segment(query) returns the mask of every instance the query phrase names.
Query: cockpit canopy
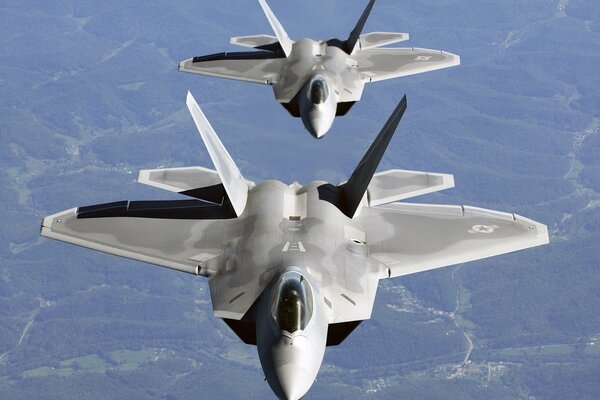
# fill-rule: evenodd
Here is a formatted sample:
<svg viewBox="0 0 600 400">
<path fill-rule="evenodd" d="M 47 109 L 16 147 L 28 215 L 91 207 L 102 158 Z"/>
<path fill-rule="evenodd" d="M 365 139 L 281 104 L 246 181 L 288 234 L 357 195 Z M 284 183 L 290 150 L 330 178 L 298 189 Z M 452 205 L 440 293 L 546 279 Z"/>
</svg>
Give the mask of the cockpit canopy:
<svg viewBox="0 0 600 400">
<path fill-rule="evenodd" d="M 329 94 L 328 86 L 326 82 L 322 77 L 318 76 L 312 80 L 310 87 L 310 99 L 313 104 L 321 104 L 325 102 L 328 98 Z"/>
<path fill-rule="evenodd" d="M 305 278 L 299 272 L 291 271 L 282 275 L 275 288 L 272 303 L 272 315 L 280 330 L 291 333 L 305 329 L 313 313 L 312 292 L 310 286 Z"/>
</svg>

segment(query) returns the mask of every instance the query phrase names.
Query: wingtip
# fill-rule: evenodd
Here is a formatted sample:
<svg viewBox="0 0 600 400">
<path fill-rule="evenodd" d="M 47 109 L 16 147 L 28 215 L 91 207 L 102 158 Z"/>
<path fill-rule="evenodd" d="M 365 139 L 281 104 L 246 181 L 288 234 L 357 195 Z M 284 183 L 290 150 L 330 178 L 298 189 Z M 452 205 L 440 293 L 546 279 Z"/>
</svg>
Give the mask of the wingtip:
<svg viewBox="0 0 600 400">
<path fill-rule="evenodd" d="M 51 231 L 52 217 L 53 216 L 47 216 L 42 219 L 40 226 L 40 230 L 39 235 L 43 237 L 48 237 L 49 232 Z"/>
<path fill-rule="evenodd" d="M 522 216 L 518 214 L 513 214 L 515 220 L 524 222 L 525 224 L 529 224 L 529 229 L 535 230 L 537 238 L 539 242 L 538 245 L 544 245 L 550 243 L 549 233 L 547 225 L 537 221 Z"/>
<path fill-rule="evenodd" d="M 453 62 L 454 62 L 453 66 L 457 66 L 461 64 L 461 59 L 459 55 L 451 53 L 449 54 L 452 54 Z"/>
</svg>

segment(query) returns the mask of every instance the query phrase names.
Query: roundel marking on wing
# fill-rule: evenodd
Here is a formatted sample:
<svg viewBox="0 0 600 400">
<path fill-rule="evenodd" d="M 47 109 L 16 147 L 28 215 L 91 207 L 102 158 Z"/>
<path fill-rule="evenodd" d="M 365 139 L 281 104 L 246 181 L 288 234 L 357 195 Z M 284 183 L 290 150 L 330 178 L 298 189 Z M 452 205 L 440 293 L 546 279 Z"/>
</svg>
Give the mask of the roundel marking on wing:
<svg viewBox="0 0 600 400">
<path fill-rule="evenodd" d="M 500 227 L 496 225 L 485 225 L 479 224 L 477 225 L 471 226 L 473 227 L 467 231 L 470 233 L 480 233 L 487 234 L 492 233 Z"/>
</svg>

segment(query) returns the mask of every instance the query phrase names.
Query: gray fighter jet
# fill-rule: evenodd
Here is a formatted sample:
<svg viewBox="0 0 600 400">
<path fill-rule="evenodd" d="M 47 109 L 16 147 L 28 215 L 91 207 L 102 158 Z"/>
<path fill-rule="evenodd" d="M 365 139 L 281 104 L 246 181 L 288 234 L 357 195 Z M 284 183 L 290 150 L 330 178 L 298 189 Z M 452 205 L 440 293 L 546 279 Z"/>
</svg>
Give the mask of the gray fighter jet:
<svg viewBox="0 0 600 400">
<path fill-rule="evenodd" d="M 370 0 L 354 29 L 346 40 L 332 39 L 324 41 L 304 39 L 295 42 L 291 40 L 264 0 L 259 1 L 276 36 L 261 35 L 232 38 L 230 43 L 258 49 L 250 52 L 228 52 L 196 57 L 182 61 L 179 65 L 179 71 L 272 85 L 276 99 L 295 117 L 301 117 L 305 127 L 316 138 L 322 137 L 330 128 L 336 115 L 345 115 L 356 101 L 360 100 L 365 83 L 379 81 L 454 66 L 460 63 L 459 56 L 442 51 L 417 48 L 381 48 L 386 45 L 407 40 L 410 36 L 406 33 L 376 32 L 360 35 L 375 1 Z"/>
<path fill-rule="evenodd" d="M 257 184 L 244 178 L 189 92 L 186 103 L 217 170 L 195 167 L 141 170 L 138 182 L 185 195 L 190 199 L 157 201 L 125 201 L 75 208 L 46 217 L 42 222 L 41 235 L 66 242 L 208 278 L 214 314 L 223 320 L 246 343 L 256 345 L 266 379 L 279 399 L 298 400 L 309 390 L 319 371 L 326 347 L 339 344 L 363 321 L 370 318 L 379 280 L 397 277 L 519 250 L 548 243 L 547 226 L 517 215 L 466 206 L 415 204 L 397 202 L 408 198 L 453 187 L 453 176 L 445 174 L 398 170 L 374 173 L 406 107 L 406 96 L 401 101 L 347 181 L 337 185 L 319 181 L 304 185 L 270 180 Z"/>
</svg>

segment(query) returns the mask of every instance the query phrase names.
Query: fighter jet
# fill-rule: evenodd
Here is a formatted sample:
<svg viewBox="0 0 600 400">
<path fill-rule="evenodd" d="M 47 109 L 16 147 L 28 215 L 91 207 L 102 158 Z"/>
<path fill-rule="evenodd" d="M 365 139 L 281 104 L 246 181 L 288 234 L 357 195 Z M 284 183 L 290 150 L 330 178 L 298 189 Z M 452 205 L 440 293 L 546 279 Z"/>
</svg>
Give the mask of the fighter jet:
<svg viewBox="0 0 600 400">
<path fill-rule="evenodd" d="M 459 56 L 442 51 L 417 48 L 385 48 L 381 46 L 408 40 L 408 33 L 376 32 L 360 35 L 375 1 L 370 1 L 346 40 L 335 39 L 323 40 L 302 39 L 297 41 L 290 39 L 282 26 L 264 0 L 258 0 L 276 36 L 261 35 L 230 38 L 232 44 L 253 48 L 258 50 L 242 52 L 227 52 L 191 58 L 180 62 L 179 71 L 272 85 L 276 100 L 284 106 L 292 116 L 301 118 L 306 129 L 316 138 L 321 138 L 330 128 L 336 116 L 345 115 L 361 97 L 365 83 L 373 82 L 455 66 L 460 63 Z"/>
<path fill-rule="evenodd" d="M 375 171 L 407 106 L 406 96 L 397 106 L 348 180 L 336 185 L 320 181 L 304 184 L 268 180 L 258 184 L 245 179 L 192 96 L 188 92 L 187 105 L 216 169 L 193 167 L 141 170 L 138 182 L 183 195 L 188 199 L 156 201 L 124 201 L 74 208 L 44 218 L 41 227 L 42 236 L 208 278 L 214 315 L 222 319 L 245 343 L 256 345 L 266 380 L 279 399 L 296 400 L 304 396 L 315 381 L 327 346 L 339 345 L 362 321 L 370 318 L 379 281 L 519 250 L 548 243 L 547 226 L 518 215 L 466 206 L 413 204 L 398 201 L 455 186 L 452 175 L 403 170 Z"/>
</svg>

